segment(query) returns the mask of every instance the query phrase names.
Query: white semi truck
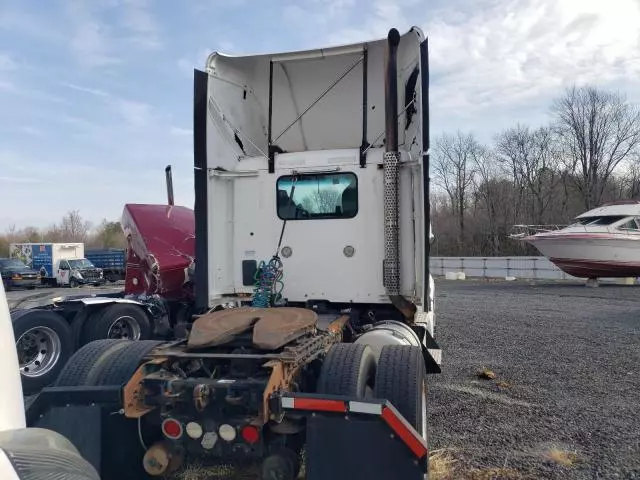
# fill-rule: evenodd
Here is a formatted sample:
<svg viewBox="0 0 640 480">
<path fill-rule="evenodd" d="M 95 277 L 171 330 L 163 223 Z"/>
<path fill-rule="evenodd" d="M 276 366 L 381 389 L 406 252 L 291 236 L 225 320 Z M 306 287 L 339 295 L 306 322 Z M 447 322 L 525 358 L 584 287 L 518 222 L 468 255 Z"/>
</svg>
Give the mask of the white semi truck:
<svg viewBox="0 0 640 480">
<path fill-rule="evenodd" d="M 440 348 L 435 340 L 434 285 L 428 268 L 430 238 L 429 193 L 428 46 L 422 31 L 414 27 L 403 35 L 393 28 L 383 40 L 306 51 L 232 57 L 213 52 L 202 71 L 194 71 L 194 116 L 195 260 L 187 267 L 159 273 L 164 261 L 149 257 L 147 270 L 135 268 L 137 284 L 164 285 L 173 277 L 193 288 L 193 301 L 164 304 L 173 333 L 173 340 L 100 340 L 87 343 L 69 359 L 52 386 L 44 388 L 31 402 L 25 416 L 30 427 L 50 428 L 69 439 L 105 480 L 171 477 L 195 463 L 205 470 L 210 464 L 259 462 L 262 479 L 294 480 L 305 454 L 306 479 L 424 479 L 428 474 L 427 419 L 427 375 L 440 372 Z M 161 208 L 164 218 L 177 220 L 186 213 L 172 203 Z M 175 245 L 170 249 L 175 258 L 189 249 Z M 130 216 L 144 215 L 145 209 L 128 209 Z"/>
</svg>

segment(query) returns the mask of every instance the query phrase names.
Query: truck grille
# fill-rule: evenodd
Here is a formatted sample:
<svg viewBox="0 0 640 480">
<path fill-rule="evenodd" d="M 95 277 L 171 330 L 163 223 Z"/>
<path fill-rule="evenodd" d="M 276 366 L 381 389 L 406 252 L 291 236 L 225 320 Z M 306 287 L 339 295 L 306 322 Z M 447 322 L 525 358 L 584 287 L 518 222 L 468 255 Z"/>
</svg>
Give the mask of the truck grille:
<svg viewBox="0 0 640 480">
<path fill-rule="evenodd" d="M 86 279 L 91 280 L 98 280 L 100 277 L 99 272 L 94 270 L 86 270 L 81 272 L 82 276 Z"/>
</svg>

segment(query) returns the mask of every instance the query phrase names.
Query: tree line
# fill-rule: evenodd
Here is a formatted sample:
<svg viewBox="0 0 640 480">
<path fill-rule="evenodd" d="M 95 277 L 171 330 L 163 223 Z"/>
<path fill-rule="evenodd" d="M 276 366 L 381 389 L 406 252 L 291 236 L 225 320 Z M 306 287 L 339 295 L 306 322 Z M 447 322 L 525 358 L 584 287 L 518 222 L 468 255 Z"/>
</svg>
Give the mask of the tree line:
<svg viewBox="0 0 640 480">
<path fill-rule="evenodd" d="M 640 199 L 640 109 L 622 94 L 589 86 L 569 88 L 551 104 L 549 124 L 534 128 L 525 124 L 518 124 L 495 135 L 490 145 L 479 142 L 473 134 L 464 132 L 446 133 L 434 139 L 431 155 L 432 199 L 432 222 L 436 237 L 431 252 L 436 256 L 468 256 L 539 255 L 535 249 L 509 238 L 513 225 L 566 225 L 579 214 L 608 202 Z"/>
<path fill-rule="evenodd" d="M 0 234 L 0 257 L 7 257 L 9 253 L 9 244 L 14 243 L 80 242 L 85 244 L 85 249 L 96 248 L 126 248 L 126 241 L 119 222 L 104 220 L 99 224 L 95 226 L 90 222 L 83 219 L 78 210 L 73 210 L 64 215 L 61 221 L 46 228 L 29 227 L 18 229 L 14 226 L 9 227 L 4 234 Z"/>
</svg>

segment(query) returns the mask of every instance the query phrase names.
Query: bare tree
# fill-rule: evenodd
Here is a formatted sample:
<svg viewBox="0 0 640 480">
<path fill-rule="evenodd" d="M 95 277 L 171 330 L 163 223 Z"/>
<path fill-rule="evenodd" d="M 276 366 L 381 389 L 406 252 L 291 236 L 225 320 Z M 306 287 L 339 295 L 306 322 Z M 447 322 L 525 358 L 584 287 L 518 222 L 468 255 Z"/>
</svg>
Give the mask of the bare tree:
<svg viewBox="0 0 640 480">
<path fill-rule="evenodd" d="M 475 173 L 473 163 L 473 156 L 481 147 L 472 134 L 465 134 L 459 131 L 454 135 L 444 134 L 436 139 L 433 160 L 433 164 L 435 176 L 434 181 L 445 190 L 450 200 L 452 209 L 457 217 L 458 225 L 458 244 L 461 249 L 464 242 L 465 228 L 465 212 Z"/>
<path fill-rule="evenodd" d="M 558 168 L 560 157 L 555 136 L 550 128 L 542 127 L 532 131 L 528 126 L 519 124 L 517 126 L 506 130 L 498 135 L 496 139 L 496 147 L 501 163 L 508 166 L 514 180 L 514 184 L 519 190 L 519 203 L 516 209 L 518 215 L 523 202 L 530 210 L 526 213 L 538 224 L 543 223 L 548 207 L 553 201 L 562 178 Z M 524 197 L 523 193 L 528 193 L 528 197 Z"/>
<path fill-rule="evenodd" d="M 604 91 L 590 86 L 568 89 L 565 94 L 554 102 L 552 109 L 556 122 L 556 126 L 561 138 L 563 150 L 571 170 L 576 173 L 577 186 L 583 197 L 585 208 L 590 209 L 600 204 L 607 182 L 619 164 L 640 147 L 640 110 L 627 102 L 623 95 Z"/>
<path fill-rule="evenodd" d="M 340 201 L 340 192 L 334 189 L 331 190 L 325 189 L 323 190 L 319 190 L 313 191 L 306 195 L 301 202 L 302 207 L 309 212 L 318 213 L 333 213 Z"/>
<path fill-rule="evenodd" d="M 66 241 L 79 242 L 83 242 L 86 240 L 91 227 L 90 223 L 83 220 L 78 210 L 74 210 L 67 213 L 63 218 L 61 224 L 61 229 Z"/>
<path fill-rule="evenodd" d="M 501 200 L 494 186 L 499 177 L 498 166 L 495 157 L 495 153 L 486 147 L 480 147 L 471 154 L 475 172 L 474 183 L 474 188 L 478 213 L 475 217 L 482 216 L 482 211 L 484 211 L 486 218 L 486 228 L 482 229 L 487 237 L 485 240 L 492 252 L 498 252 L 500 242 L 497 225 L 498 221 L 498 205 Z"/>
</svg>

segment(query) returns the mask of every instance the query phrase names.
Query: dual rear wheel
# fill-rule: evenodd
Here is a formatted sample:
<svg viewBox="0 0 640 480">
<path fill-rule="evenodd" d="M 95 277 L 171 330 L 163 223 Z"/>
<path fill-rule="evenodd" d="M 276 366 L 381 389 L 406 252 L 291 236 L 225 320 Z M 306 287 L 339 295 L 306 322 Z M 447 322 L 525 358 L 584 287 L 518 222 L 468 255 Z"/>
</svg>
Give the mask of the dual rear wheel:
<svg viewBox="0 0 640 480">
<path fill-rule="evenodd" d="M 316 387 L 317 393 L 330 395 L 345 396 L 355 399 L 375 398 L 388 400 L 426 441 L 427 437 L 427 427 L 426 370 L 423 354 L 420 347 L 405 345 L 388 345 L 383 347 L 378 359 L 369 346 L 362 344 L 340 344 L 333 345 L 324 359 Z M 300 471 L 299 452 L 291 451 L 285 456 L 281 452 L 265 460 L 262 467 L 262 479 L 277 478 L 283 480 L 293 480 L 297 478 Z"/>
<path fill-rule="evenodd" d="M 34 394 L 54 382 L 73 353 L 76 342 L 74 338 L 73 329 L 69 322 L 61 315 L 54 311 L 39 309 L 27 309 L 12 312 L 11 315 L 24 395 Z M 121 304 L 113 304 L 95 311 L 84 321 L 81 332 L 80 345 L 84 345 L 96 340 L 108 339 L 121 340 L 146 340 L 152 337 L 152 328 L 149 318 L 141 308 L 135 305 Z"/>
<path fill-rule="evenodd" d="M 383 347 L 377 362 L 373 352 L 369 346 L 361 344 L 337 344 L 330 349 L 323 364 L 317 387 L 318 393 L 346 396 L 357 398 L 372 398 L 387 399 L 426 440 L 426 411 L 427 407 L 426 390 L 426 370 L 423 354 L 420 347 L 405 345 L 387 345 Z"/>
</svg>

